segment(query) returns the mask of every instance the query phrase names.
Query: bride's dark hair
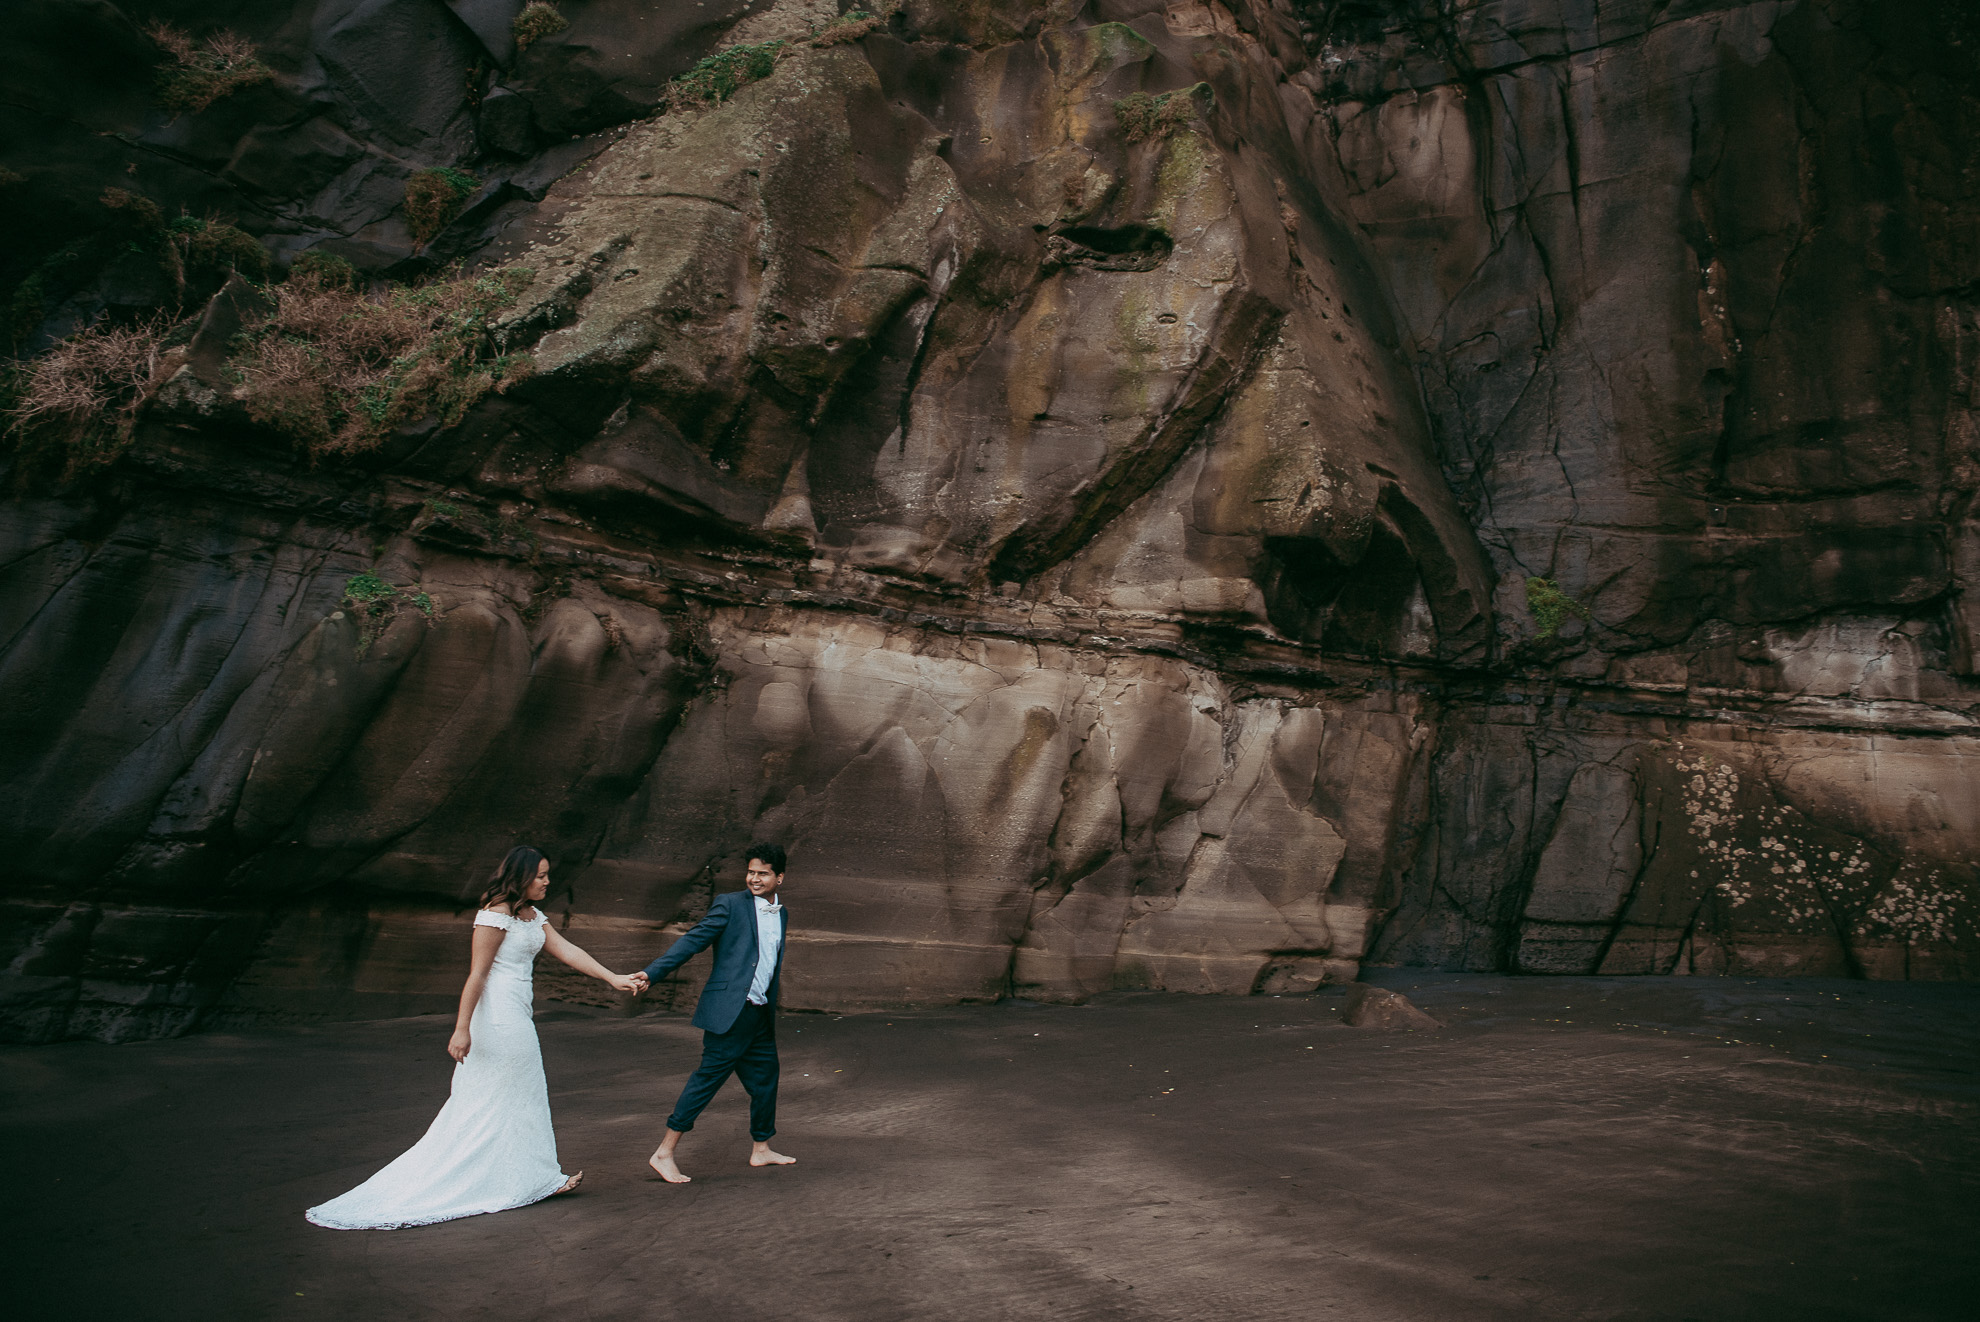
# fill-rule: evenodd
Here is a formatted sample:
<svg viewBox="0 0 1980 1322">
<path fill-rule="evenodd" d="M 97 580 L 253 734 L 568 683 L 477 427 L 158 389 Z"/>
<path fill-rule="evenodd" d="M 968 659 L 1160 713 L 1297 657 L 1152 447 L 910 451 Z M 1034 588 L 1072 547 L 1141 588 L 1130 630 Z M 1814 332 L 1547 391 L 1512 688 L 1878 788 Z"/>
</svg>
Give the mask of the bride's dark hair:
<svg viewBox="0 0 1980 1322">
<path fill-rule="evenodd" d="M 536 877 L 544 856 L 532 847 L 518 846 L 510 851 L 491 877 L 478 902 L 479 907 L 485 909 L 499 903 L 506 903 L 513 915 L 531 903 L 525 898 Z"/>
</svg>

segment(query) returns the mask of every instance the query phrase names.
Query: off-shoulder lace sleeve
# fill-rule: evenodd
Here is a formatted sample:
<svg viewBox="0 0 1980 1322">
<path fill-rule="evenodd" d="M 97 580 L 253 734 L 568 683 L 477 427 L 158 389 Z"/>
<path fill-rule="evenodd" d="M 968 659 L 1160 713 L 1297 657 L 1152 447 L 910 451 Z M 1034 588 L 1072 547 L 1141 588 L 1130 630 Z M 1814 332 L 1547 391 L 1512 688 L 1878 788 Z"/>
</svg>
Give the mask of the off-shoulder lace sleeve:
<svg viewBox="0 0 1980 1322">
<path fill-rule="evenodd" d="M 506 915 L 485 909 L 476 912 L 474 925 L 496 928 L 506 932 L 512 929 L 515 920 Z"/>
</svg>

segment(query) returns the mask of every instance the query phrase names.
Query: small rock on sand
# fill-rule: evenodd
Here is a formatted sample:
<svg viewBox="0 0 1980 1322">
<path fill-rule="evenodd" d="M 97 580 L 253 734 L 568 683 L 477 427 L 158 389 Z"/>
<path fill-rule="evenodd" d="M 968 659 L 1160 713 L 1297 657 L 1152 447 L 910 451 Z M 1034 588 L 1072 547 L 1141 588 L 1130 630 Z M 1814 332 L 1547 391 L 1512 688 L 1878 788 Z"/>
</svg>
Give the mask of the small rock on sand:
<svg viewBox="0 0 1980 1322">
<path fill-rule="evenodd" d="M 1440 1028 L 1443 1024 L 1418 1008 L 1406 997 L 1399 993 L 1367 984 L 1355 983 L 1350 986 L 1343 1022 L 1354 1027 L 1387 1029 Z"/>
</svg>

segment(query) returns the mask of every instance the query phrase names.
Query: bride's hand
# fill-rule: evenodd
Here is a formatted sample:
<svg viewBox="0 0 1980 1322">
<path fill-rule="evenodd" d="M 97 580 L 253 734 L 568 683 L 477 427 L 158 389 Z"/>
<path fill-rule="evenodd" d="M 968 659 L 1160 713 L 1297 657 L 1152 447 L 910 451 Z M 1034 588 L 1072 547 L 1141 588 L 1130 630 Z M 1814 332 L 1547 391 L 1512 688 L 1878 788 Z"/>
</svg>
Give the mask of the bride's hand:
<svg viewBox="0 0 1980 1322">
<path fill-rule="evenodd" d="M 457 1063 L 465 1061 L 470 1049 L 470 1033 L 464 1029 L 455 1031 L 448 1045 L 448 1053 Z"/>
<path fill-rule="evenodd" d="M 633 975 L 611 974 L 606 980 L 611 987 L 620 992 L 636 994 L 640 989 L 640 981 Z"/>
</svg>

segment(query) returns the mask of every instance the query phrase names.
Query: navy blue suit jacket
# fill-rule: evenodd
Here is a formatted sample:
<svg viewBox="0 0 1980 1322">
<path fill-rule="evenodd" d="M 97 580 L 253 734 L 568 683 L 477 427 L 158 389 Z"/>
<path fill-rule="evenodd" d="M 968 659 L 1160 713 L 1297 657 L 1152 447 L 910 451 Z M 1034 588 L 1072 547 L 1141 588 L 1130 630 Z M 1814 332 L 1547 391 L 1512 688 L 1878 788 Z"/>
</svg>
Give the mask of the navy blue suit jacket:
<svg viewBox="0 0 1980 1322">
<path fill-rule="evenodd" d="M 644 969 L 649 982 L 656 982 L 710 944 L 715 944 L 714 963 L 691 1022 L 710 1033 L 728 1032 L 743 1009 L 758 961 L 758 927 L 753 895 L 746 890 L 717 896 L 705 917 Z M 767 990 L 767 1001 L 773 1009 L 777 1006 L 783 953 L 787 945 L 788 911 L 781 918 L 784 940 L 780 941 L 773 974 Z"/>
</svg>

